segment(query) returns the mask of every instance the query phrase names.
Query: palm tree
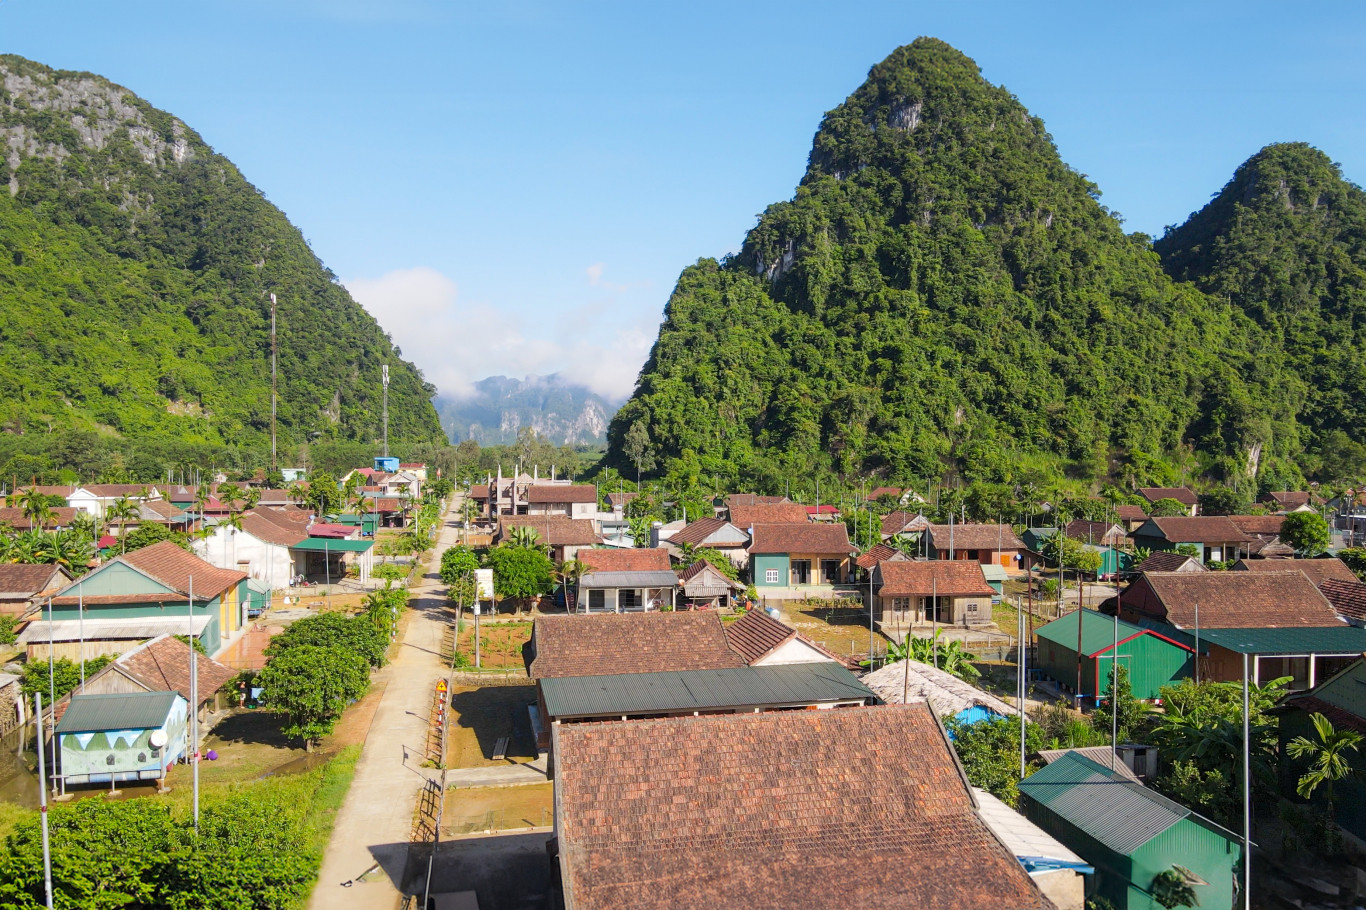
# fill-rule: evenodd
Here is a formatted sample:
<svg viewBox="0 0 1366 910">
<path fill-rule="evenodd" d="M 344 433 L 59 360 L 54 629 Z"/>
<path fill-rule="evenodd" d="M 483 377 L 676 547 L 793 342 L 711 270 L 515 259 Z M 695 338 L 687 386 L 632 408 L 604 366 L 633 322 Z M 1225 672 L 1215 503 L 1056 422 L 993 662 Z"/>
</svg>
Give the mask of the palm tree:
<svg viewBox="0 0 1366 910">
<path fill-rule="evenodd" d="M 531 549 L 541 549 L 540 534 L 534 527 L 518 525 L 510 528 L 507 537 L 507 542 L 510 546 Z"/>
<path fill-rule="evenodd" d="M 1295 759 L 1311 759 L 1310 768 L 1297 780 L 1297 793 L 1307 800 L 1321 783 L 1324 787 L 1329 819 L 1334 818 L 1334 782 L 1359 774 L 1349 762 L 1348 754 L 1357 752 L 1366 736 L 1355 730 L 1337 730 L 1323 714 L 1315 712 L 1310 717 L 1317 739 L 1301 736 L 1296 737 L 1287 744 L 1287 752 Z"/>
<path fill-rule="evenodd" d="M 126 495 L 120 497 L 106 508 L 105 516 L 107 521 L 118 524 L 121 549 L 121 553 L 126 552 L 124 541 L 126 534 L 126 526 L 129 521 L 140 517 L 140 512 L 136 503 Z"/>
<path fill-rule="evenodd" d="M 576 605 L 577 584 L 579 580 L 587 571 L 587 566 L 576 559 L 562 561 L 553 573 L 555 580 L 564 588 L 567 613 L 574 613 Z"/>
<path fill-rule="evenodd" d="M 33 486 L 16 496 L 16 501 L 32 529 L 41 529 L 54 520 L 55 514 L 46 497 Z"/>
<path fill-rule="evenodd" d="M 226 529 L 223 546 L 224 556 L 224 563 L 223 568 L 235 568 L 235 540 L 236 532 L 241 531 L 243 527 L 240 511 L 230 511 L 226 517 L 220 518 L 214 529 L 222 528 Z M 234 562 L 229 562 L 227 550 L 229 538 L 232 538 Z"/>
</svg>

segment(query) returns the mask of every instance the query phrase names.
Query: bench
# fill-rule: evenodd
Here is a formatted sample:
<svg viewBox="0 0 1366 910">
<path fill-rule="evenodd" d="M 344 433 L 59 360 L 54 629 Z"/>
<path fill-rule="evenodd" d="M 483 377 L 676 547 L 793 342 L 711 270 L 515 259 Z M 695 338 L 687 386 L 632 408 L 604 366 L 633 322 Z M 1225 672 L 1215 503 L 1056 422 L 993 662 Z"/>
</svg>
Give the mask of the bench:
<svg viewBox="0 0 1366 910">
<path fill-rule="evenodd" d="M 492 760 L 501 760 L 505 759 L 507 750 L 509 743 L 509 737 L 504 736 L 497 739 L 493 751 Z"/>
</svg>

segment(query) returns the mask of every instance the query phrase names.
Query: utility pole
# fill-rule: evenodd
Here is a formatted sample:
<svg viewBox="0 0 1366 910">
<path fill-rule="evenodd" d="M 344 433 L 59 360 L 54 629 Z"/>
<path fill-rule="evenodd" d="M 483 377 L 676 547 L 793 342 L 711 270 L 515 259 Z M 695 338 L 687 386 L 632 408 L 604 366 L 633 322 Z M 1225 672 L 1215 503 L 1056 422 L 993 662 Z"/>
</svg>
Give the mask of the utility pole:
<svg viewBox="0 0 1366 910">
<path fill-rule="evenodd" d="M 276 428 L 277 414 L 277 366 L 278 362 L 277 339 L 277 322 L 276 315 L 277 303 L 276 296 L 273 292 L 270 296 L 271 306 L 271 380 L 272 384 L 271 407 L 271 466 L 274 471 L 277 467 L 277 432 Z"/>
<path fill-rule="evenodd" d="M 52 884 L 48 810 L 45 776 L 44 752 L 41 740 L 43 732 L 43 718 L 41 692 L 35 692 L 35 721 L 38 729 L 36 749 L 38 762 L 40 806 L 42 842 L 45 895 L 46 907 L 50 910 L 54 907 Z M 53 738 L 55 742 L 56 735 L 54 728 Z"/>
<path fill-rule="evenodd" d="M 382 384 L 383 388 L 382 397 L 383 446 L 383 455 L 387 458 L 389 454 L 388 439 L 388 401 L 389 371 L 388 364 L 382 364 Z"/>
</svg>

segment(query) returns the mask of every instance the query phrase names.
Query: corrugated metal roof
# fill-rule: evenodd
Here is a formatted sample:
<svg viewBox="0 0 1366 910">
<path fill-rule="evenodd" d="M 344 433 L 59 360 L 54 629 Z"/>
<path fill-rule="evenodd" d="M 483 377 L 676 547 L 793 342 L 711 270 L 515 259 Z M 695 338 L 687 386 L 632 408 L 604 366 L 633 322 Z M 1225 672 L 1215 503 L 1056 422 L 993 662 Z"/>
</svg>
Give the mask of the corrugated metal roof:
<svg viewBox="0 0 1366 910">
<path fill-rule="evenodd" d="M 806 705 L 852 699 L 875 699 L 874 693 L 860 683 L 847 669 L 832 662 L 804 664 L 596 676 L 541 679 L 540 683 L 548 714 L 553 717 L 600 716 L 743 707 Z"/>
<path fill-rule="evenodd" d="M 120 730 L 134 730 L 158 728 L 164 724 L 174 704 L 180 697 L 175 691 L 120 694 L 82 695 L 73 696 L 57 727 L 58 734 Z"/>
<path fill-rule="evenodd" d="M 83 623 L 79 620 L 61 620 L 50 623 L 45 619 L 33 620 L 18 638 L 18 644 L 25 645 L 38 643 L 79 641 L 82 637 L 87 640 L 114 639 L 150 639 L 162 634 L 185 634 L 188 627 L 198 637 L 212 620 L 212 615 L 197 614 L 192 621 L 186 616 L 157 618 L 145 617 L 131 617 L 119 619 L 94 619 L 87 617 Z"/>
<path fill-rule="evenodd" d="M 578 583 L 585 588 L 656 588 L 675 587 L 678 581 L 677 576 L 671 571 L 625 571 L 621 572 L 595 572 L 582 575 Z"/>
<path fill-rule="evenodd" d="M 1366 651 L 1366 629 L 1345 625 L 1328 627 L 1225 629 L 1200 629 L 1201 643 L 1209 642 L 1235 652 L 1261 655 L 1274 654 L 1359 654 Z"/>
<path fill-rule="evenodd" d="M 364 552 L 369 550 L 375 545 L 373 540 L 351 540 L 324 538 L 309 538 L 289 545 L 289 550 L 325 552 Z"/>
<path fill-rule="evenodd" d="M 1019 783 L 1020 791 L 1117 853 L 1128 855 L 1192 814 L 1190 810 L 1074 752 L 1070 752 Z"/>
<path fill-rule="evenodd" d="M 1083 609 L 1066 615 L 1039 628 L 1036 633 L 1039 638 L 1053 642 L 1073 652 L 1077 647 L 1077 624 L 1081 622 L 1081 645 L 1082 653 L 1089 656 L 1112 648 L 1115 640 L 1115 618 L 1089 609 Z M 1119 619 L 1118 637 L 1121 641 L 1146 631 L 1143 627 Z"/>
</svg>

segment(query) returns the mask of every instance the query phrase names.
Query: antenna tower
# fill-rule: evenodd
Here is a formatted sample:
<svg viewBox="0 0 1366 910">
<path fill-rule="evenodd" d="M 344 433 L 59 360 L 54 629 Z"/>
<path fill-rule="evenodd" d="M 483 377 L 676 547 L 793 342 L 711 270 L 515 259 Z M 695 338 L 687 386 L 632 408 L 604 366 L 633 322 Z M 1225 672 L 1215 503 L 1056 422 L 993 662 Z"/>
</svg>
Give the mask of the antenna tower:
<svg viewBox="0 0 1366 910">
<path fill-rule="evenodd" d="M 276 294 L 270 293 L 271 309 L 271 374 L 272 386 L 271 409 L 271 460 L 272 472 L 277 468 L 277 441 L 276 430 L 277 408 L 277 363 Z"/>
<path fill-rule="evenodd" d="M 389 376 L 389 368 L 387 364 L 382 364 L 382 370 L 383 400 L 382 409 L 383 431 L 383 455 L 387 458 L 389 454 L 388 439 L 388 398 Z"/>
</svg>

